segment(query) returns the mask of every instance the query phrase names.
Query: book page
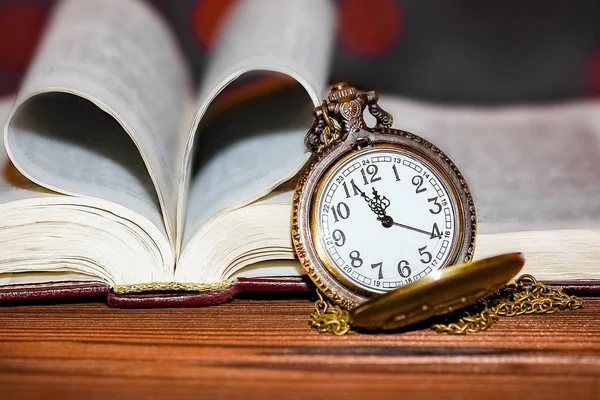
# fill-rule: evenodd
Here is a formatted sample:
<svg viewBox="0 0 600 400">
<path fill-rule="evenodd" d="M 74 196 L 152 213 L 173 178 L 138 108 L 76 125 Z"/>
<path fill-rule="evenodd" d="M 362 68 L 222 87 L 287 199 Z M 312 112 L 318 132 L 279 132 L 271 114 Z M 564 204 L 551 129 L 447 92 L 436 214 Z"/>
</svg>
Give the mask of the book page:
<svg viewBox="0 0 600 400">
<path fill-rule="evenodd" d="M 250 264 L 234 272 L 228 278 L 232 280 L 239 278 L 260 278 L 283 277 L 290 277 L 306 275 L 306 272 L 297 260 L 283 259 L 278 260 L 271 260 Z"/>
<path fill-rule="evenodd" d="M 209 221 L 194 233 L 181 255 L 175 274 L 175 281 L 215 282 L 230 278 L 239 270 L 249 265 L 270 260 L 293 260 L 295 256 L 292 247 L 292 241 L 290 233 L 290 224 L 292 192 L 278 189 L 266 196 L 246 206 L 221 213 Z M 280 270 L 272 273 L 298 273 L 293 269 Z M 269 275 L 262 267 L 260 274 Z"/>
<path fill-rule="evenodd" d="M 73 195 L 81 195 L 110 201 L 121 205 L 142 215 L 153 222 L 166 238 L 166 233 L 156 192 L 143 161 L 135 145 L 123 131 L 115 119 L 100 110 L 90 102 L 77 97 L 60 93 L 47 93 L 38 97 L 35 102 L 24 107 L 12 120 L 10 128 L 13 160 L 17 162 L 31 183 L 36 182 L 53 191 Z M 7 169 L 15 170 L 15 174 L 27 180 L 8 159 Z"/>
<path fill-rule="evenodd" d="M 71 272 L 53 272 L 41 271 L 39 272 L 7 273 L 0 275 L 0 287 L 5 286 L 22 286 L 23 289 L 31 289 L 30 285 L 43 284 L 47 284 L 51 282 L 104 282 L 99 276 L 92 276 L 81 273 Z"/>
<path fill-rule="evenodd" d="M 50 197 L 55 197 L 57 193 L 40 186 L 28 179 L 19 172 L 10 160 L 3 142 L 0 142 L 0 205 L 19 201 L 20 200 Z M 8 117 L 15 100 L 13 97 L 0 98 L 0 124 L 4 124 Z"/>
<path fill-rule="evenodd" d="M 284 180 L 294 175 L 309 158 L 302 141 L 312 122 L 311 108 L 319 104 L 327 83 L 335 20 L 332 6 L 328 0 L 246 0 L 239 3 L 222 27 L 220 36 L 200 87 L 198 101 L 198 111 L 194 119 L 184 154 L 178 217 L 180 229 L 191 220 L 195 220 L 186 227 L 185 242 L 193 231 L 211 216 L 229 206 L 241 206 L 267 193 Z M 290 95 L 290 100 L 285 98 L 278 104 L 255 109 L 254 124 L 239 124 L 237 128 L 239 135 L 233 139 L 229 137 L 234 127 L 222 132 L 217 129 L 211 131 L 211 135 L 221 135 L 221 151 L 212 159 L 210 180 L 203 174 L 191 176 L 195 150 L 202 152 L 203 148 L 213 144 L 202 140 L 208 134 L 200 123 L 210 104 L 220 92 L 233 81 L 253 71 L 268 71 L 288 75 L 299 83 L 307 93 L 303 105 L 295 103 L 297 94 Z M 211 194 L 222 200 L 208 212 L 199 209 L 206 203 L 214 203 L 213 199 L 198 200 L 194 193 Z M 295 129 L 290 129 L 290 119 L 305 118 Z M 195 179 L 191 195 L 187 194 L 188 184 Z M 190 203 L 190 216 L 185 213 L 185 201 Z M 282 123 L 281 127 L 273 126 L 272 121 L 278 118 Z M 220 186 L 235 181 L 228 189 Z M 254 138 L 239 142 L 246 135 Z M 219 193 L 228 193 L 225 200 Z"/>
<path fill-rule="evenodd" d="M 37 185 L 29 180 L 20 173 L 11 162 L 8 156 L 4 145 L 0 142 L 0 204 L 7 203 L 30 198 L 52 196 L 52 192 Z M 7 119 L 9 115 L 15 99 L 11 97 L 0 98 L 0 124 L 3 124 Z"/>
<path fill-rule="evenodd" d="M 140 212 L 164 228 L 161 211 L 166 219 L 167 233 L 171 233 L 174 223 L 182 138 L 181 117 L 190 102 L 190 82 L 183 58 L 167 26 L 151 8 L 139 0 L 68 0 L 58 5 L 17 99 L 17 106 L 6 128 L 5 137 L 8 153 L 19 170 L 36 183 L 63 193 L 103 198 Z"/>
<path fill-rule="evenodd" d="M 148 282 L 154 280 L 171 280 L 174 269 L 174 256 L 163 230 L 157 228 L 155 223 L 123 206 L 99 198 L 67 196 L 47 189 L 36 184 L 21 174 L 10 161 L 3 143 L 0 143 L 0 285 L 52 282 L 71 280 L 100 280 L 113 284 Z M 14 99 L 2 99 L 0 103 L 0 123 L 5 122 Z M 131 141 L 123 135 L 132 147 Z"/>
<path fill-rule="evenodd" d="M 189 203 L 183 238 L 184 246 L 193 234 L 212 217 L 227 209 L 236 207 L 252 201 L 267 194 L 278 184 L 295 176 L 298 167 L 304 164 L 308 154 L 304 149 L 303 139 L 311 120 L 313 106 L 301 85 L 296 85 L 234 107 L 213 118 L 206 118 L 201 124 L 202 135 L 196 153 L 188 199 Z M 267 117 L 265 110 L 278 110 Z"/>
<path fill-rule="evenodd" d="M 477 213 L 479 233 L 489 233 L 531 230 L 574 228 L 600 228 L 600 102 L 595 101 L 549 105 L 496 108 L 442 107 L 382 96 L 379 104 L 394 116 L 394 127 L 412 132 L 434 143 L 453 160 L 465 177 L 473 194 Z"/>
<path fill-rule="evenodd" d="M 42 197 L 31 197 L 0 204 L 0 275 L 20 273 L 42 274 L 49 278 L 62 279 L 63 275 L 47 275 L 48 272 L 66 272 L 98 277 L 111 285 L 130 284 L 157 281 L 171 281 L 174 269 L 174 256 L 170 244 L 154 225 L 144 218 L 119 205 L 100 199 L 68 196 L 56 194 Z M 6 200 L 0 192 L 0 201 Z"/>
</svg>

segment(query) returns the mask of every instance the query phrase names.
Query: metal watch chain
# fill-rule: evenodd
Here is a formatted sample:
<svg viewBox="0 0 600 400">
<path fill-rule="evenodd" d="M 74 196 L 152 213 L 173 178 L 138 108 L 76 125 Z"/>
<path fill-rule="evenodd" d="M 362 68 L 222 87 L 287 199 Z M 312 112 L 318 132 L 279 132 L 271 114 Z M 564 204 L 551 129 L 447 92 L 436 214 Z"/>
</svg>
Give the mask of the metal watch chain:
<svg viewBox="0 0 600 400">
<path fill-rule="evenodd" d="M 564 294 L 562 288 L 553 288 L 538 282 L 533 276 L 524 273 L 516 281 L 510 282 L 497 291 L 469 306 L 435 318 L 430 328 L 438 333 L 459 334 L 475 333 L 486 330 L 499 320 L 500 316 L 511 317 L 526 314 L 549 314 L 564 310 L 575 310 L 584 306 L 581 298 Z M 315 309 L 310 318 L 310 325 L 319 332 L 340 335 L 353 332 L 350 313 L 342 307 L 333 304 L 317 291 L 319 298 L 315 304 Z"/>
</svg>

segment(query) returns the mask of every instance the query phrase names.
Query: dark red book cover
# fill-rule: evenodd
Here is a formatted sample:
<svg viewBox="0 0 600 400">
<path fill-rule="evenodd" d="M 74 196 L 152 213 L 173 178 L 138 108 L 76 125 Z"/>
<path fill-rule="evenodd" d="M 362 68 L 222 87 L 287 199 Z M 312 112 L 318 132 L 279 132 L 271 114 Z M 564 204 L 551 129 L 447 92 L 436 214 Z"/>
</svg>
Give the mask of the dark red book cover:
<svg viewBox="0 0 600 400">
<path fill-rule="evenodd" d="M 268 294 L 270 298 L 277 298 L 279 293 L 283 297 L 287 297 L 291 294 L 300 297 L 306 297 L 315 290 L 307 277 L 284 277 L 280 278 L 238 278 L 228 289 L 197 292 L 156 292 L 125 294 L 115 294 L 107 284 L 83 282 L 66 282 L 41 284 L 5 286 L 0 288 L 0 302 L 7 305 L 56 299 L 77 299 L 86 298 L 92 301 L 105 301 L 109 306 L 121 308 L 195 307 L 209 306 L 221 304 L 231 300 L 242 293 L 255 294 Z M 563 287 L 565 292 L 569 294 L 583 296 L 595 296 L 600 295 L 600 281 L 582 281 L 580 282 L 551 282 L 551 286 Z"/>
</svg>

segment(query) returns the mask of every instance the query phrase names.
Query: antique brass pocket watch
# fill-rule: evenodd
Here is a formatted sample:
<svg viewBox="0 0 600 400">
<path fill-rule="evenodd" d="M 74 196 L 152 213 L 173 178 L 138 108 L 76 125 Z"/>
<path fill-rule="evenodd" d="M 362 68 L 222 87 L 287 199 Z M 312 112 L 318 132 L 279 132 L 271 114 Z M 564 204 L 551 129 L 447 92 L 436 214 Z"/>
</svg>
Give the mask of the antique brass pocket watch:
<svg viewBox="0 0 600 400">
<path fill-rule="evenodd" d="M 434 317 L 431 327 L 440 333 L 464 334 L 485 330 L 497 321 L 499 316 L 553 313 L 560 310 L 581 308 L 583 300 L 537 282 L 531 275 L 523 275 L 513 282 L 508 281 L 523 268 L 525 260 L 520 253 L 503 254 L 471 263 L 475 247 L 476 221 L 473 199 L 465 180 L 453 162 L 433 144 L 411 133 L 391 128 L 393 117 L 379 106 L 376 92 L 357 93 L 356 89 L 342 82 L 332 87 L 328 100 L 314 110 L 315 120 L 304 141 L 316 157 L 298 182 L 292 206 L 292 239 L 298 258 L 317 288 L 336 304 L 332 305 L 320 294 L 309 324 L 318 331 L 341 335 L 353 329 L 397 329 Z M 377 121 L 375 128 L 368 127 L 362 118 L 366 107 Z"/>
<path fill-rule="evenodd" d="M 475 208 L 467 183 L 453 162 L 433 144 L 411 133 L 391 128 L 393 117 L 378 105 L 378 96 L 375 92 L 357 93 L 356 89 L 343 82 L 332 86 L 328 100 L 314 110 L 315 120 L 305 139 L 306 146 L 315 154 L 314 160 L 298 183 L 293 203 L 292 232 L 294 246 L 301 263 L 319 289 L 340 306 L 351 309 L 373 296 L 413 282 L 447 266 L 470 261 L 474 252 L 476 228 Z M 375 127 L 369 128 L 362 117 L 366 107 L 377 122 Z"/>
</svg>

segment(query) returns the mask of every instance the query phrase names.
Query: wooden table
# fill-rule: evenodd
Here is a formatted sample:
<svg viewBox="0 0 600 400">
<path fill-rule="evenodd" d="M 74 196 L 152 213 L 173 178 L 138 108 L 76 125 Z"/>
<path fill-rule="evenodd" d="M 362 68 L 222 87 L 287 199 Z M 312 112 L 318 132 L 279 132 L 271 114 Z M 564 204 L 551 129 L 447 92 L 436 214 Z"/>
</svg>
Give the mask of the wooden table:
<svg viewBox="0 0 600 400">
<path fill-rule="evenodd" d="M 465 336 L 440 335 L 428 329 L 393 335 L 355 335 L 335 338 L 310 331 L 306 321 L 313 305 L 307 300 L 236 300 L 223 306 L 194 309 L 121 310 L 94 303 L 0 307 L 0 399 L 23 398 L 73 399 L 120 398 L 240 397 L 245 399 L 288 398 L 345 399 L 350 397 L 404 399 L 419 397 L 440 399 L 479 398 L 518 399 L 545 398 L 600 398 L 600 303 L 599 299 L 585 299 L 584 309 L 545 316 L 526 316 L 503 319 L 487 332 Z"/>
</svg>

